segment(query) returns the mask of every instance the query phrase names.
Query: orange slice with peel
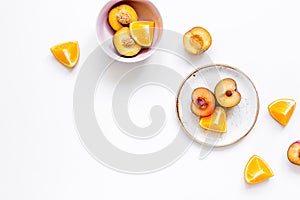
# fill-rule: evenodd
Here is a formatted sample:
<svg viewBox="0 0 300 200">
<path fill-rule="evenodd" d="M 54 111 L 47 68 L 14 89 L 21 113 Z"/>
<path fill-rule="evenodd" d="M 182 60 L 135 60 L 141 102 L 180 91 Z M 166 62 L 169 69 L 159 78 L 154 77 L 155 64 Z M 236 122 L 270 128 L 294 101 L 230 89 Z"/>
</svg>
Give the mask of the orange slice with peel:
<svg viewBox="0 0 300 200">
<path fill-rule="evenodd" d="M 272 117 L 278 122 L 282 125 L 285 126 L 287 125 L 295 109 L 296 105 L 296 104 L 295 100 L 291 99 L 278 99 L 270 104 L 268 107 L 269 112 Z"/>
<path fill-rule="evenodd" d="M 216 132 L 225 133 L 226 131 L 226 114 L 225 110 L 221 107 L 216 107 L 212 115 L 205 117 L 201 117 L 199 122 L 199 126 L 207 130 L 215 131 Z"/>
<path fill-rule="evenodd" d="M 246 183 L 249 184 L 256 184 L 264 181 L 274 176 L 274 174 L 272 170 L 269 166 L 263 159 L 256 155 L 253 155 L 249 160 L 246 165 L 244 171 L 244 178 Z"/>
<path fill-rule="evenodd" d="M 135 42 L 143 47 L 150 47 L 152 44 L 154 33 L 154 29 L 155 23 L 152 21 L 135 21 L 131 23 L 130 23 L 129 27 L 130 29 L 130 33 Z"/>
<path fill-rule="evenodd" d="M 79 49 L 79 45 L 77 41 L 70 41 L 72 42 L 67 42 L 58 44 L 50 48 L 51 51 L 54 56 L 60 63 L 69 68 L 74 68 L 76 65 L 79 59 L 80 50 Z"/>
</svg>

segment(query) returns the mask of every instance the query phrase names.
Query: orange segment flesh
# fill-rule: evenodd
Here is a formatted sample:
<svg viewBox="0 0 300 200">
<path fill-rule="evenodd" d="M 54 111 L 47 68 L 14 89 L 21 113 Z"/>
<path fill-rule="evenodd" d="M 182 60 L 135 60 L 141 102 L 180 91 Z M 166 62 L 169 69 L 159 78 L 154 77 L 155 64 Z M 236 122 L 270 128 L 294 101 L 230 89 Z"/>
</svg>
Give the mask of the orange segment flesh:
<svg viewBox="0 0 300 200">
<path fill-rule="evenodd" d="M 254 184 L 262 182 L 268 179 L 274 175 L 271 169 L 268 165 L 263 159 L 256 155 L 253 155 L 248 161 L 244 170 L 244 178 L 246 183 L 250 184 Z"/>
<path fill-rule="evenodd" d="M 224 109 L 220 107 L 216 107 L 216 108 L 213 113 L 213 114 L 207 117 L 202 117 L 199 122 L 199 126 L 205 129 L 217 132 L 225 133 L 226 131 L 226 114 Z"/>
<path fill-rule="evenodd" d="M 135 42 L 144 47 L 150 47 L 152 43 L 154 32 L 154 25 L 155 25 L 153 21 L 137 21 L 130 23 L 130 27 L 129 25 L 131 35 Z"/>
<path fill-rule="evenodd" d="M 71 42 L 67 42 L 59 44 L 56 45 L 50 48 L 51 51 L 54 56 L 60 63 L 69 68 L 73 68 L 75 67 L 77 63 L 79 58 L 79 54 L 80 50 L 79 49 L 79 45 L 77 41 L 73 41 Z"/>
<path fill-rule="evenodd" d="M 296 106 L 296 102 L 292 99 L 278 99 L 270 104 L 268 107 L 269 112 L 272 117 L 283 126 L 287 125 L 294 111 Z"/>
</svg>

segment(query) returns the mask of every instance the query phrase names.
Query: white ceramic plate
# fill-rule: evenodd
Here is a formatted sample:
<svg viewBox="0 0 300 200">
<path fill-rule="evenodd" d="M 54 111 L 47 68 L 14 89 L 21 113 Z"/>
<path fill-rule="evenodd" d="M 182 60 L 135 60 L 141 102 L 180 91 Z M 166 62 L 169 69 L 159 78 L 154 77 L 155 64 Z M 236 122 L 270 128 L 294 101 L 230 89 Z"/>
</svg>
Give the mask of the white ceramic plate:
<svg viewBox="0 0 300 200">
<path fill-rule="evenodd" d="M 236 143 L 247 135 L 251 131 L 255 124 L 258 116 L 259 108 L 259 98 L 255 87 L 249 77 L 239 70 L 230 66 L 218 64 L 215 64 L 197 69 L 189 75 L 187 77 L 183 82 L 178 92 L 176 105 L 178 118 L 181 125 L 187 134 L 194 139 L 198 143 L 210 145 L 218 147 L 227 146 Z M 190 109 L 192 91 L 198 87 L 205 87 L 213 91 L 217 83 L 224 78 L 232 78 L 236 81 L 238 90 L 242 97 L 241 102 L 236 106 L 232 108 L 225 108 L 226 115 L 227 133 L 219 133 L 203 129 L 198 125 L 199 117 L 193 114 Z"/>
</svg>

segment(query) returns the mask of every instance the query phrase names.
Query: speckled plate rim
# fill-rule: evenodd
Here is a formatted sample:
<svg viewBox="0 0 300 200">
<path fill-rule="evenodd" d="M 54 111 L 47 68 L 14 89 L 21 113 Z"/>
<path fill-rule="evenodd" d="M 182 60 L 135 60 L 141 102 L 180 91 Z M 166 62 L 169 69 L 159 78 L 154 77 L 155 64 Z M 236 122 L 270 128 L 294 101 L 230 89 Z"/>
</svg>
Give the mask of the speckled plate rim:
<svg viewBox="0 0 300 200">
<path fill-rule="evenodd" d="M 256 111 L 254 120 L 251 126 L 248 131 L 239 138 L 235 140 L 230 143 L 223 145 L 214 145 L 214 147 L 219 147 L 217 148 L 226 147 L 232 145 L 240 141 L 244 138 L 251 132 L 255 125 L 257 121 L 259 113 L 260 107 L 259 95 L 255 86 L 251 79 L 245 73 L 238 69 L 234 67 L 224 64 L 210 64 L 212 65 L 208 65 L 201 67 L 198 68 L 192 72 L 184 79 L 179 88 L 177 93 L 176 100 L 176 112 L 180 125 L 183 129 L 185 133 L 197 143 L 202 145 L 206 145 L 213 146 L 209 144 L 202 141 L 197 138 L 185 128 L 185 126 L 182 121 L 180 116 L 179 107 L 180 106 L 179 97 L 182 89 L 188 79 L 194 74 L 200 71 L 208 68 L 217 67 L 221 67 L 225 68 L 230 69 L 242 75 L 250 82 L 253 87 L 255 91 L 255 95 L 257 99 L 257 109 Z"/>
</svg>

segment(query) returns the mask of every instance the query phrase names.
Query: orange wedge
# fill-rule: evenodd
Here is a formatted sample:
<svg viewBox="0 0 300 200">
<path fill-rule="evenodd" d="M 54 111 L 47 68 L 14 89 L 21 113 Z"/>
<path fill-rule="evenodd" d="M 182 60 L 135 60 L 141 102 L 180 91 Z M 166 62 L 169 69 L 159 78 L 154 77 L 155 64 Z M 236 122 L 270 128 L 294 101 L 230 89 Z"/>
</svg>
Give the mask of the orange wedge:
<svg viewBox="0 0 300 200">
<path fill-rule="evenodd" d="M 226 115 L 225 110 L 221 107 L 216 107 L 212 115 L 206 117 L 202 117 L 199 122 L 199 126 L 205 129 L 217 132 L 225 133 L 226 131 Z"/>
<path fill-rule="evenodd" d="M 74 68 L 76 65 L 78 61 L 80 52 L 79 47 L 79 45 L 77 41 L 73 41 L 71 42 L 67 42 L 59 44 L 56 45 L 50 48 L 51 51 L 54 56 L 60 63 L 69 68 Z"/>
<path fill-rule="evenodd" d="M 138 44 L 143 47 L 150 47 L 152 43 L 154 32 L 154 27 L 155 23 L 152 21 L 135 21 L 131 23 L 130 24 L 129 29 L 130 27 L 130 33 L 132 37 L 135 41 Z"/>
<path fill-rule="evenodd" d="M 268 165 L 263 159 L 256 155 L 253 155 L 248 161 L 244 170 L 244 178 L 246 183 L 249 184 L 256 184 L 264 181 L 268 179 L 274 175 L 271 169 Z"/>
<path fill-rule="evenodd" d="M 278 122 L 282 125 L 285 126 L 287 125 L 295 109 L 296 105 L 296 104 L 295 100 L 291 99 L 278 99 L 270 104 L 268 107 L 269 112 L 272 117 Z"/>
</svg>

